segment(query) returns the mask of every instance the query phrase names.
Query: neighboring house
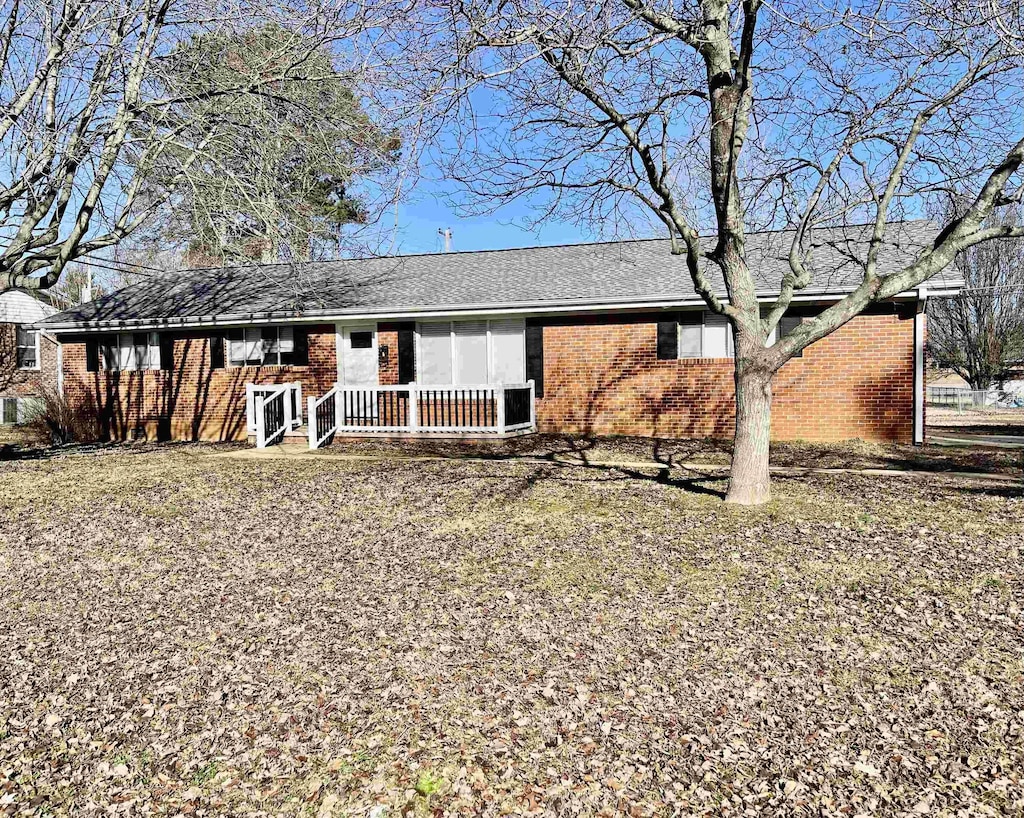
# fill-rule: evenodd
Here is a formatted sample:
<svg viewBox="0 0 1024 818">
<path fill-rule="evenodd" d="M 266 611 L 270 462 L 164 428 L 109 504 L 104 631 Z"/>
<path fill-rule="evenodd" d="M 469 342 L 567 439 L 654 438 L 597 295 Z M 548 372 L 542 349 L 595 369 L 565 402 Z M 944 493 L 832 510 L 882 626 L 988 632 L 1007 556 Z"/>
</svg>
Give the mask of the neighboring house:
<svg viewBox="0 0 1024 818">
<path fill-rule="evenodd" d="M 59 348 L 54 336 L 40 332 L 36 323 L 56 313 L 55 309 L 22 291 L 9 290 L 0 293 L 0 425 L 12 425 L 26 421 L 44 394 L 57 389 Z"/>
<path fill-rule="evenodd" d="M 692 288 L 683 257 L 671 255 L 668 240 L 654 239 L 522 249 L 192 270 L 163 274 L 49 318 L 44 325 L 62 341 L 66 397 L 97 412 L 111 437 L 241 440 L 254 428 L 254 399 L 246 412 L 246 384 L 300 383 L 305 396 L 324 396 L 339 382 L 339 397 L 317 413 L 316 428 L 362 433 L 500 430 L 512 427 L 509 414 L 540 432 L 678 437 L 730 436 L 734 421 L 733 344 L 725 319 L 707 311 Z M 924 287 L 873 307 L 784 366 L 775 381 L 772 430 L 776 439 L 919 441 L 923 439 Z M 845 295 L 860 281 L 869 227 L 816 230 L 810 264 L 814 277 L 780 325 L 781 333 Z M 766 302 L 776 294 L 788 261 L 790 232 L 750 234 L 747 255 Z M 880 254 L 879 272 L 891 272 L 915 256 L 934 231 L 925 224 L 903 223 Z M 955 292 L 963 283 L 951 277 L 930 281 L 930 291 Z M 707 274 L 725 290 L 717 266 L 707 261 Z"/>
</svg>

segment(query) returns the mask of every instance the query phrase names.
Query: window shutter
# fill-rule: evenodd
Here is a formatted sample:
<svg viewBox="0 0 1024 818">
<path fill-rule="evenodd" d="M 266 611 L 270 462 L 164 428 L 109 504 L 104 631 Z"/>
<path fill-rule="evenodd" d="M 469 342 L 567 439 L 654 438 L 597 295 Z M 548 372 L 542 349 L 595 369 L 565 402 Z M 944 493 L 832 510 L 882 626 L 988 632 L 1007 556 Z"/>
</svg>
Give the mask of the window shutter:
<svg viewBox="0 0 1024 818">
<path fill-rule="evenodd" d="M 223 369 L 225 365 L 224 337 L 221 335 L 212 335 L 209 339 L 211 369 Z"/>
<path fill-rule="evenodd" d="M 781 339 L 792 333 L 802 322 L 802 317 L 795 315 L 783 315 L 778 324 L 778 337 Z M 803 350 L 801 350 L 792 357 L 803 357 Z"/>
<path fill-rule="evenodd" d="M 303 326 L 294 326 L 293 337 L 294 348 L 293 355 L 293 364 L 297 366 L 308 366 L 309 362 L 308 333 L 308 329 Z"/>
<path fill-rule="evenodd" d="M 163 371 L 172 371 L 174 362 L 174 336 L 170 333 L 163 332 L 159 334 L 158 368 Z"/>
<path fill-rule="evenodd" d="M 415 381 L 415 339 L 414 324 L 410 323 L 399 324 L 398 335 L 398 378 L 399 384 L 407 384 Z"/>
<path fill-rule="evenodd" d="M 660 360 L 673 360 L 678 358 L 678 318 L 674 315 L 672 321 L 659 321 L 657 325 L 657 358 Z"/>
<path fill-rule="evenodd" d="M 100 337 L 100 364 L 103 370 L 110 372 L 119 371 L 120 367 L 120 337 L 117 333 Z"/>
<path fill-rule="evenodd" d="M 543 325 L 528 324 L 525 331 L 526 347 L 526 377 L 528 381 L 533 379 L 535 386 L 535 396 L 541 399 L 544 395 L 544 361 L 543 338 Z"/>
<path fill-rule="evenodd" d="M 100 339 L 96 337 L 91 337 L 86 340 L 86 370 L 89 372 L 99 372 L 99 349 Z"/>
</svg>

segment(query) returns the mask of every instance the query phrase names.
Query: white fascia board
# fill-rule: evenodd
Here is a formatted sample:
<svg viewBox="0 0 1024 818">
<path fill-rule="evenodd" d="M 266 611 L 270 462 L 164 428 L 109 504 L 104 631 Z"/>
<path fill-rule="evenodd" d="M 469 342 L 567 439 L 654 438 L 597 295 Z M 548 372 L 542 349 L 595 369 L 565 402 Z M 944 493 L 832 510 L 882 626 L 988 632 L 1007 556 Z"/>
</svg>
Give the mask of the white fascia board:
<svg viewBox="0 0 1024 818">
<path fill-rule="evenodd" d="M 544 316 L 571 313 L 591 313 L 630 312 L 705 307 L 704 300 L 695 295 L 685 298 L 656 298 L 630 302 L 605 302 L 586 300 L 551 305 L 542 303 L 467 305 L 455 307 L 382 309 L 377 311 L 351 312 L 326 310 L 293 314 L 257 313 L 252 314 L 163 319 L 157 322 L 143 319 L 112 322 L 99 326 L 75 324 L 50 324 L 45 328 L 52 333 L 112 332 L 122 329 L 149 330 L 244 326 L 255 324 L 281 324 L 371 321 L 392 321 L 481 317 L 500 315 Z M 793 297 L 792 302 L 838 301 L 850 291 L 816 291 L 804 291 Z M 886 300 L 917 300 L 917 291 L 908 291 Z M 761 301 L 770 301 L 777 297 L 777 293 L 760 292 L 757 297 Z M 929 291 L 930 295 L 946 294 L 942 291 Z"/>
</svg>

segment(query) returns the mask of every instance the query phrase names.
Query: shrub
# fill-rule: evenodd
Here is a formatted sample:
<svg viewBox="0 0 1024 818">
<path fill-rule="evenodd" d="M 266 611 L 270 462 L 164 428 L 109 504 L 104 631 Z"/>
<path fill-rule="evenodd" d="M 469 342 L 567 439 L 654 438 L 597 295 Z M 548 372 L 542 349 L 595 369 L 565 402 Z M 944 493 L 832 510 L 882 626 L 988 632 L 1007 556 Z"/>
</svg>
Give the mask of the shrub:
<svg viewBox="0 0 1024 818">
<path fill-rule="evenodd" d="M 53 444 L 61 445 L 74 442 L 81 443 L 90 443 L 101 439 L 101 426 L 95 407 L 70 401 L 54 389 L 44 389 L 32 415 L 26 421 L 28 428 L 41 438 L 49 440 Z"/>
</svg>

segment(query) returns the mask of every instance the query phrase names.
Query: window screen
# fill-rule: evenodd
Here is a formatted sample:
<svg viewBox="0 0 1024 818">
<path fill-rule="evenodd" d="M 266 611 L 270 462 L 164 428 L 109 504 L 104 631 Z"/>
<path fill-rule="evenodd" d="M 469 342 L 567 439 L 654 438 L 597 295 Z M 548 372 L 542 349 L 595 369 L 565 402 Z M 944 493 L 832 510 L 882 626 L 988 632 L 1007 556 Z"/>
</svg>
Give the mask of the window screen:
<svg viewBox="0 0 1024 818">
<path fill-rule="evenodd" d="M 487 321 L 473 321 L 471 322 L 458 322 L 454 323 L 455 359 L 455 384 L 486 384 L 488 379 L 487 342 Z"/>
<path fill-rule="evenodd" d="M 525 344 L 525 323 L 515 318 L 490 321 L 492 370 L 490 381 L 498 383 L 522 383 L 526 381 Z"/>
<path fill-rule="evenodd" d="M 448 322 L 423 324 L 420 328 L 419 357 L 419 381 L 424 384 L 431 385 L 451 384 L 452 379 L 451 326 Z"/>
<path fill-rule="evenodd" d="M 260 327 L 254 328 L 241 328 L 228 330 L 229 365 L 233 366 L 260 365 L 264 362 L 264 347 L 263 334 Z"/>
<path fill-rule="evenodd" d="M 705 312 L 704 319 L 704 335 L 703 340 L 704 344 L 703 355 L 709 358 L 720 358 L 731 357 L 731 334 L 728 319 L 724 316 L 709 312 Z"/>
<path fill-rule="evenodd" d="M 703 311 L 691 311 L 682 313 L 680 319 L 678 353 L 679 358 L 697 358 L 702 357 L 703 351 L 702 341 L 703 327 Z"/>
<path fill-rule="evenodd" d="M 3 424 L 11 425 L 17 423 L 17 398 L 4 398 L 0 403 L 2 403 L 2 420 Z"/>
</svg>

